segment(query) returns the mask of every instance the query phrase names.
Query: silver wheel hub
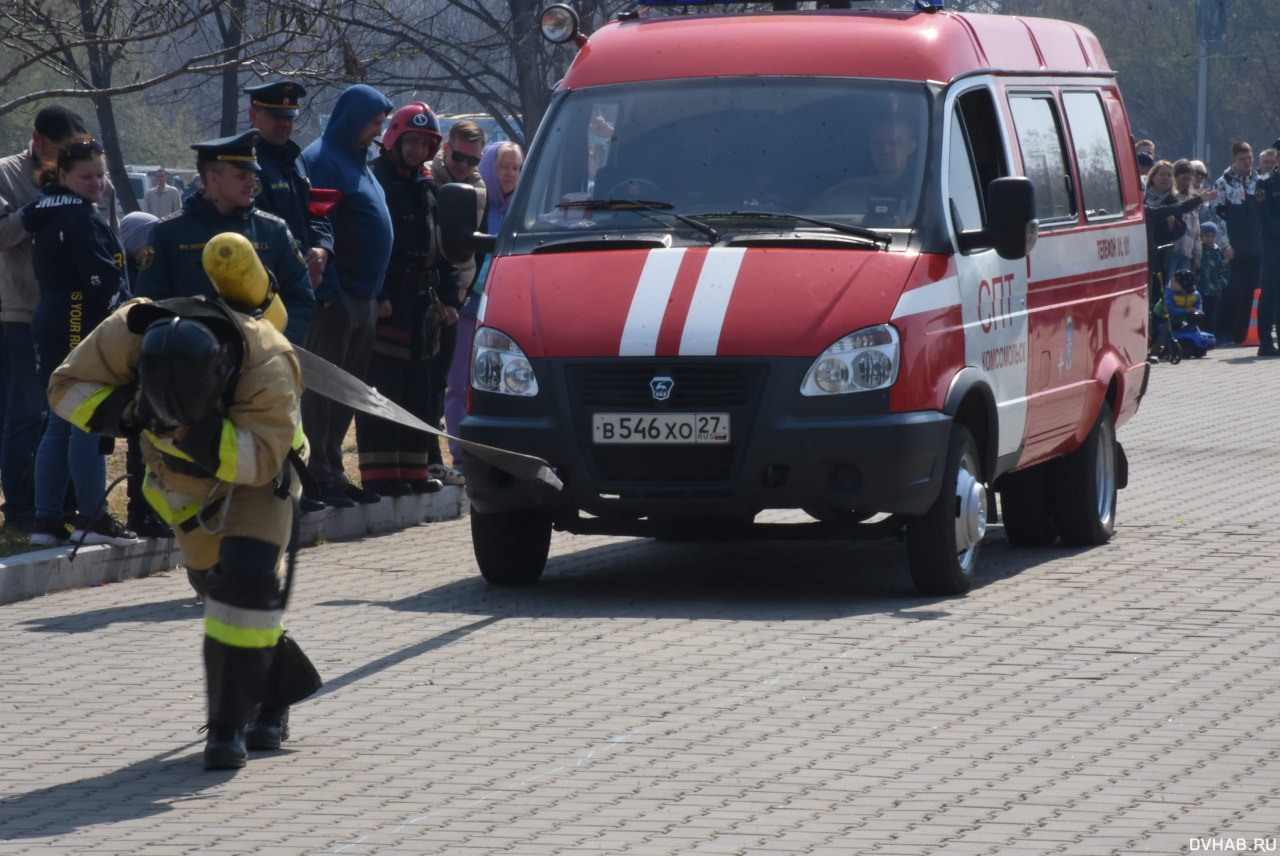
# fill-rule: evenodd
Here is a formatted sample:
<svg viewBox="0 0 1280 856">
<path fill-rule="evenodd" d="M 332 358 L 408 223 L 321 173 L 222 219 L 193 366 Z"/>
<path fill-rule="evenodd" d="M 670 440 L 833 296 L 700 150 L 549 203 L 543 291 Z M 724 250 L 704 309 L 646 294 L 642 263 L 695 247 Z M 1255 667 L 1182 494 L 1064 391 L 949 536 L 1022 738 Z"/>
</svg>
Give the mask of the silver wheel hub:
<svg viewBox="0 0 1280 856">
<path fill-rule="evenodd" d="M 983 539 L 986 529 L 986 489 L 971 468 L 972 462 L 966 458 L 962 463 L 957 475 L 956 494 L 956 525 L 955 536 L 958 554 L 970 553 Z M 967 562 L 968 556 L 961 559 L 962 565 Z"/>
</svg>

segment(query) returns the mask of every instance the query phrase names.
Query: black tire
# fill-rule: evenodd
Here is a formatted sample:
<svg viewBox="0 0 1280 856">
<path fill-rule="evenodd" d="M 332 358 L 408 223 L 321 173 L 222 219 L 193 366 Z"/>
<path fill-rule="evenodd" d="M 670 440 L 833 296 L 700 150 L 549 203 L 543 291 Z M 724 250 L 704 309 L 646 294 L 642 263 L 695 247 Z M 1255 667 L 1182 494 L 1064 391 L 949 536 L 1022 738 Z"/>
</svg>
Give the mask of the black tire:
<svg viewBox="0 0 1280 856">
<path fill-rule="evenodd" d="M 1009 473 L 1002 477 L 1000 484 L 1000 500 L 1001 516 L 1007 540 L 1013 545 L 1021 547 L 1042 547 L 1050 545 L 1056 540 L 1058 533 L 1052 517 L 1052 500 L 1049 492 L 1052 482 L 1050 465 L 1041 464 L 1019 472 Z"/>
<path fill-rule="evenodd" d="M 938 497 L 925 514 L 908 518 L 906 536 L 909 569 L 917 590 L 924 595 L 957 595 L 966 593 L 972 587 L 980 546 L 986 527 L 986 489 L 981 479 L 981 466 L 975 441 L 965 425 L 954 424 L 948 445 L 942 489 Z"/>
<path fill-rule="evenodd" d="M 1071 546 L 1096 546 L 1106 543 L 1114 535 L 1118 477 L 1118 458 L 1114 423 L 1110 406 L 1104 403 L 1090 432 L 1081 446 L 1058 462 L 1054 488 L 1054 519 L 1064 544 Z"/>
<path fill-rule="evenodd" d="M 470 513 L 473 550 L 482 576 L 488 584 L 496 586 L 516 586 L 533 584 L 539 579 L 545 567 L 550 545 L 552 526 L 550 518 L 536 509 L 523 509 L 504 512 L 480 513 L 473 508 Z"/>
</svg>

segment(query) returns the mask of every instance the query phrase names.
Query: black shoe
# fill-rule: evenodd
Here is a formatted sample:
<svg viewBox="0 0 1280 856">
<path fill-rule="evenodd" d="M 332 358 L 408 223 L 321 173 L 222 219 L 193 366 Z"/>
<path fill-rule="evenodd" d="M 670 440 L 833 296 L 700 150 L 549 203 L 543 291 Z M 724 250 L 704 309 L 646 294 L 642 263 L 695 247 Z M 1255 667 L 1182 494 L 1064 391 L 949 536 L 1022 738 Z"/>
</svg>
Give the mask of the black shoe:
<svg viewBox="0 0 1280 856">
<path fill-rule="evenodd" d="M 302 495 L 299 500 L 299 507 L 301 512 L 308 513 L 322 511 L 326 506 L 325 502 L 321 499 L 312 496 Z"/>
<path fill-rule="evenodd" d="M 375 491 L 382 496 L 393 497 L 401 497 L 411 495 L 413 491 L 408 481 L 393 479 L 380 479 L 378 480 L 368 480 L 364 482 L 364 486 L 371 491 Z"/>
<path fill-rule="evenodd" d="M 417 494 L 421 494 L 438 492 L 443 489 L 443 484 L 440 480 L 432 478 L 410 480 L 409 484 L 413 493 Z"/>
<path fill-rule="evenodd" d="M 136 532 L 139 537 L 155 539 L 173 538 L 173 532 L 152 510 L 143 513 L 129 516 L 127 524 L 127 528 Z"/>
<path fill-rule="evenodd" d="M 347 484 L 343 490 L 346 496 L 357 503 L 364 504 L 372 504 L 380 502 L 382 497 L 378 492 L 367 488 L 357 486 L 353 484 Z"/>
<path fill-rule="evenodd" d="M 271 709 L 264 708 L 253 723 L 246 728 L 244 738 L 247 749 L 256 751 L 271 751 L 280 749 L 283 742 L 289 738 L 288 717 L 288 707 Z"/>
<path fill-rule="evenodd" d="M 322 496 L 324 503 L 329 506 L 336 508 L 353 508 L 355 505 L 355 501 L 347 495 L 344 488 L 338 487 L 326 489 Z"/>
<path fill-rule="evenodd" d="M 31 529 L 32 534 L 29 539 L 29 546 L 36 547 L 46 547 L 59 546 L 66 543 L 70 534 L 64 520 L 56 518 L 36 518 Z"/>
<path fill-rule="evenodd" d="M 107 544 L 117 546 L 126 546 L 138 542 L 138 537 L 135 532 L 123 526 L 108 513 L 92 518 L 82 515 L 78 519 L 73 537 L 75 541 L 86 545 Z"/>
<path fill-rule="evenodd" d="M 1259 357 L 1280 357 L 1280 349 L 1273 347 L 1259 347 L 1256 354 Z"/>
<path fill-rule="evenodd" d="M 207 740 L 204 752 L 204 765 L 206 770 L 238 769 L 244 767 L 247 761 L 247 752 L 241 730 L 238 726 L 221 725 L 210 723 L 207 727 Z"/>
</svg>

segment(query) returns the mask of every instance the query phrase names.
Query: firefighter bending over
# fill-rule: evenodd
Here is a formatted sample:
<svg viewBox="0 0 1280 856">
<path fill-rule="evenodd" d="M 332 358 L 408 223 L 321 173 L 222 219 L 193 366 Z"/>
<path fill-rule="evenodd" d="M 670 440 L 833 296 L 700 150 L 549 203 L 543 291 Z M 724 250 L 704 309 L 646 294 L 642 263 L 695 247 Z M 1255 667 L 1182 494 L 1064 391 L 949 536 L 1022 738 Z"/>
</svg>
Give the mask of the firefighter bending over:
<svg viewBox="0 0 1280 856">
<path fill-rule="evenodd" d="M 205 268 L 218 287 L 219 299 L 175 298 L 154 302 L 139 298 L 124 305 L 93 331 L 55 372 L 48 389 L 53 410 L 84 430 L 113 437 L 140 433 L 147 468 L 143 489 L 148 501 L 175 532 L 193 585 L 205 600 L 204 660 L 208 695 L 208 728 L 204 759 L 206 770 L 244 767 L 248 750 L 276 750 L 288 735 L 288 706 L 314 693 L 322 684 L 311 662 L 283 629 L 282 618 L 289 585 L 282 570 L 289 542 L 295 535 L 300 483 L 290 461 L 305 450 L 297 411 L 303 382 L 296 357 L 283 334 L 283 314 L 250 244 L 234 232 L 212 238 L 205 250 Z M 228 276 L 227 260 L 245 263 Z"/>
</svg>

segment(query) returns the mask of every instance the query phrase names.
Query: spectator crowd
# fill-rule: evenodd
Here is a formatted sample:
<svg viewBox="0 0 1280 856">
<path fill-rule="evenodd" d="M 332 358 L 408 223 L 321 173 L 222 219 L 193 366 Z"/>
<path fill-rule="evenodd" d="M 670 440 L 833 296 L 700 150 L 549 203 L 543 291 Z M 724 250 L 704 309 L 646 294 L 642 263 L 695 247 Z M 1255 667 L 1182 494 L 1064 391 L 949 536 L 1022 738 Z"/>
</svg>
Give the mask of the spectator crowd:
<svg viewBox="0 0 1280 856">
<path fill-rule="evenodd" d="M 1280 171 L 1276 170 L 1279 139 L 1256 155 L 1248 142 L 1238 141 L 1232 146 L 1230 163 L 1214 178 L 1202 161 L 1184 158 L 1172 161 L 1158 158 L 1152 140 L 1140 140 L 1135 146 L 1144 192 L 1152 302 L 1164 299 L 1167 307 L 1187 300 L 1177 282 L 1178 271 L 1191 271 L 1195 278 L 1182 280 L 1192 286 L 1203 308 L 1203 328 L 1214 335 L 1219 346 L 1244 346 L 1253 320 L 1258 342 L 1257 357 L 1280 357 L 1275 328 L 1280 310 Z"/>
<path fill-rule="evenodd" d="M 134 439 L 127 441 L 128 519 L 123 524 L 107 512 L 106 457 L 113 445 L 48 410 L 50 376 L 87 334 L 130 298 L 216 297 L 201 260 L 204 244 L 220 232 L 238 232 L 251 242 L 287 312 L 284 336 L 364 380 L 429 424 L 454 428 L 465 409 L 467 367 L 486 258 L 450 261 L 439 248 L 436 188 L 451 181 L 471 184 L 478 190 L 476 229 L 496 232 L 518 178 L 524 155 L 515 143 L 486 144 L 484 129 L 470 121 L 454 122 L 446 137 L 429 105 L 418 102 L 399 107 L 371 86 L 355 85 L 340 94 L 322 136 L 304 148 L 293 139 L 294 122 L 307 91 L 294 81 L 278 81 L 247 88 L 249 129 L 234 136 L 194 143 L 196 175 L 185 198 L 158 169 L 138 211 L 118 219 L 113 186 L 106 175 L 106 152 L 77 113 L 59 104 L 38 111 L 27 150 L 0 159 L 0 360 L 0 486 L 5 527 L 28 534 L 34 547 L 68 542 L 123 544 L 170 534 L 169 525 L 143 496 L 142 462 Z M 341 446 L 354 418 L 351 408 L 306 391 L 300 405 L 301 422 L 310 450 L 308 490 L 301 500 L 303 511 L 352 506 L 464 483 L 463 473 L 446 463 L 437 437 L 362 415 L 355 418 L 360 478 L 357 485 L 345 475 Z"/>
</svg>

